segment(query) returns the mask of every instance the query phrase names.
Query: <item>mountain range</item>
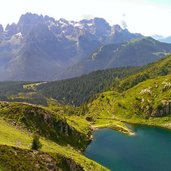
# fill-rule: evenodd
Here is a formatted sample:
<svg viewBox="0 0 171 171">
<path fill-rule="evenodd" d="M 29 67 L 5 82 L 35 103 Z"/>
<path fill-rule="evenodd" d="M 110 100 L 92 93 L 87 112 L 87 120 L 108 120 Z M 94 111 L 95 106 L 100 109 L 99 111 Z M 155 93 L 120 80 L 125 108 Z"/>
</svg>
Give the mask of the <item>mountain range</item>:
<svg viewBox="0 0 171 171">
<path fill-rule="evenodd" d="M 151 38 L 145 37 L 140 34 L 130 33 L 127 29 L 123 29 L 118 25 L 111 26 L 104 18 L 85 19 L 78 21 L 68 21 L 64 19 L 55 20 L 54 18 L 30 13 L 26 13 L 20 17 L 18 23 L 8 24 L 4 30 L 2 24 L 0 27 L 0 80 L 2 81 L 6 80 L 39 81 L 55 80 L 73 77 L 77 76 L 101 69 L 134 66 L 141 66 L 152 62 L 163 57 L 167 54 L 171 52 L 171 45 L 169 44 L 159 42 Z"/>
<path fill-rule="evenodd" d="M 83 74 L 98 70 L 106 69 L 111 68 L 125 67 L 142 66 L 153 62 L 171 53 L 171 44 L 164 43 L 157 41 L 154 39 L 150 37 L 145 37 L 138 39 L 134 39 L 128 42 L 119 44 L 111 44 L 102 46 L 93 53 L 88 57 L 81 60 L 77 63 L 71 67 L 67 68 L 67 70 L 60 74 L 57 75 L 59 76 L 55 79 L 61 79 L 71 77 L 79 76 Z"/>
<path fill-rule="evenodd" d="M 75 21 L 68 21 L 64 19 L 55 20 L 54 18 L 48 16 L 44 16 L 30 13 L 26 13 L 20 17 L 18 23 L 8 24 L 4 30 L 1 24 L 0 29 L 0 80 L 28 80 L 32 81 L 41 80 L 51 80 L 55 78 L 57 74 L 81 60 L 92 54 L 95 50 L 101 47 L 101 46 L 113 43 L 122 43 L 129 40 L 133 38 L 139 38 L 143 36 L 139 34 L 134 34 L 130 33 L 127 29 L 123 29 L 118 25 L 110 26 L 104 19 L 100 18 L 96 18 L 88 20 L 85 19 L 77 22 Z"/>
<path fill-rule="evenodd" d="M 165 43 L 171 43 L 171 36 L 165 37 L 164 37 L 160 35 L 153 35 L 152 37 L 157 40 Z"/>
</svg>

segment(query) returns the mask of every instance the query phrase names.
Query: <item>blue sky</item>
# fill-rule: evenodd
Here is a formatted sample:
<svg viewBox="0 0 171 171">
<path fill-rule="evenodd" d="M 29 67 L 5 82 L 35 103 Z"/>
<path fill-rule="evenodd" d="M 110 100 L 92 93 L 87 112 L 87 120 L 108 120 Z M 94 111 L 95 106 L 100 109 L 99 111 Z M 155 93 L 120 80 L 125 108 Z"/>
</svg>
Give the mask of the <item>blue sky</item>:
<svg viewBox="0 0 171 171">
<path fill-rule="evenodd" d="M 171 15 L 171 0 L 0 0 L 0 23 L 4 25 L 4 26 L 8 23 L 17 22 L 21 14 L 28 12 L 36 13 L 40 14 L 47 15 L 54 17 L 55 19 L 64 18 L 71 20 L 79 20 L 83 18 L 103 17 L 111 24 L 119 24 L 125 26 L 132 32 L 138 32 L 148 36 L 148 35 L 152 35 L 157 34 L 165 36 L 171 35 L 171 21 L 170 23 Z"/>
</svg>

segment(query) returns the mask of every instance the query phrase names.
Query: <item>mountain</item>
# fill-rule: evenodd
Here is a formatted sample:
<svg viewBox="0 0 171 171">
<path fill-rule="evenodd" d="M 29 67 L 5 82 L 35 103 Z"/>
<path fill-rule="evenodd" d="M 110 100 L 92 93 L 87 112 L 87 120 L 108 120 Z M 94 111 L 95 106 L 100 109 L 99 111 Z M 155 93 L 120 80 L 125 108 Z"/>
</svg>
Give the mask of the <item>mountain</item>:
<svg viewBox="0 0 171 171">
<path fill-rule="evenodd" d="M 113 44 L 102 46 L 94 52 L 87 58 L 85 58 L 80 61 L 62 73 L 57 75 L 55 79 L 59 79 L 78 76 L 93 71 L 101 69 L 114 68 L 120 67 L 141 66 L 151 63 L 165 56 L 166 55 L 171 53 L 171 44 L 164 43 L 157 41 L 152 38 L 149 37 L 145 38 L 137 39 L 127 42 L 128 43 L 117 44 Z"/>
<path fill-rule="evenodd" d="M 38 24 L 40 25 L 35 26 L 25 39 L 25 41 L 23 44 L 22 48 L 17 54 L 16 58 L 15 58 L 8 63 L 6 71 L 8 73 L 12 73 L 8 79 L 13 80 L 11 79 L 20 80 L 44 80 L 44 78 L 48 78 L 50 74 L 54 72 L 54 71 L 59 72 L 64 67 L 68 66 L 68 63 L 72 62 L 72 58 L 68 58 L 70 51 L 70 57 L 72 57 L 72 51 L 73 45 L 71 41 L 71 43 L 63 40 L 63 42 L 59 41 L 49 30 L 47 26 L 43 24 Z"/>
<path fill-rule="evenodd" d="M 165 37 L 159 35 L 155 35 L 151 37 L 153 37 L 153 38 L 161 42 L 170 43 L 171 43 L 171 36 Z"/>
<path fill-rule="evenodd" d="M 167 37 L 159 40 L 162 42 L 171 43 L 171 36 Z"/>
<path fill-rule="evenodd" d="M 122 43 L 130 40 L 133 38 L 138 38 L 143 36 L 139 34 L 134 34 L 130 33 L 127 29 L 123 29 L 118 25 L 110 26 L 104 19 L 100 18 L 96 18 L 88 20 L 85 19 L 77 22 L 75 21 L 68 21 L 64 19 L 55 20 L 54 18 L 48 16 L 44 16 L 30 13 L 26 13 L 20 17 L 18 23 L 9 24 L 4 28 L 0 25 L 0 80 L 23 80 L 32 81 L 49 80 L 53 80 L 55 75 L 64 71 L 65 69 L 90 55 L 93 52 L 101 46 L 113 43 Z"/>
</svg>

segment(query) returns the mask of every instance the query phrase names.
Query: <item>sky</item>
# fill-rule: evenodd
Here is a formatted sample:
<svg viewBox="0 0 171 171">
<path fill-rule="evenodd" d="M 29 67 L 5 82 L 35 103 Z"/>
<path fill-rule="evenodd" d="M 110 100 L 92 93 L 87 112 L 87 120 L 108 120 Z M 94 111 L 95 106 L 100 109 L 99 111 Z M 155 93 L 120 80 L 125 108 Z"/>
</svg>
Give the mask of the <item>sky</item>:
<svg viewBox="0 0 171 171">
<path fill-rule="evenodd" d="M 140 33 L 146 36 L 154 35 L 171 36 L 171 0 L 0 0 L 0 23 L 5 27 L 9 23 L 18 22 L 20 16 L 26 12 L 30 12 L 44 15 L 48 15 L 57 19 L 64 18 L 70 20 L 75 20 L 77 21 L 86 18 L 101 17 L 107 20 L 111 25 L 118 24 L 127 29 L 131 32 L 136 33 Z"/>
</svg>

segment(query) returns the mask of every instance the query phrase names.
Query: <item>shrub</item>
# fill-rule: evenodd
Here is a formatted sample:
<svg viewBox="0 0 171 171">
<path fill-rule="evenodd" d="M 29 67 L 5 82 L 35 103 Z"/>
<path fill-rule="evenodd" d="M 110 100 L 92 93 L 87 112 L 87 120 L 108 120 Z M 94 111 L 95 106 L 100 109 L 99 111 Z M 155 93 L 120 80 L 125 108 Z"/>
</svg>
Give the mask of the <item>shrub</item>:
<svg viewBox="0 0 171 171">
<path fill-rule="evenodd" d="M 38 135 L 34 135 L 32 143 L 32 145 L 31 149 L 34 150 L 39 150 L 42 146 L 41 141 L 40 143 L 39 136 Z"/>
</svg>

